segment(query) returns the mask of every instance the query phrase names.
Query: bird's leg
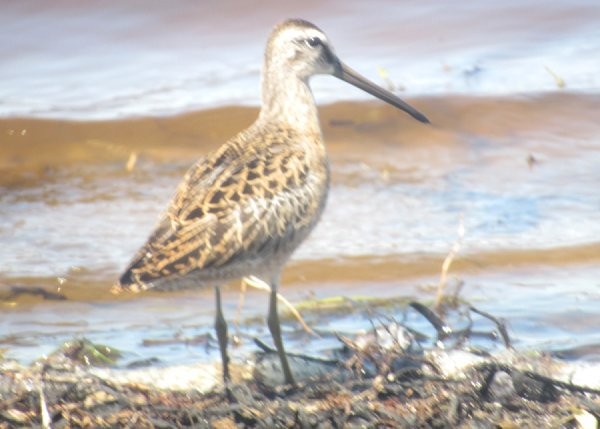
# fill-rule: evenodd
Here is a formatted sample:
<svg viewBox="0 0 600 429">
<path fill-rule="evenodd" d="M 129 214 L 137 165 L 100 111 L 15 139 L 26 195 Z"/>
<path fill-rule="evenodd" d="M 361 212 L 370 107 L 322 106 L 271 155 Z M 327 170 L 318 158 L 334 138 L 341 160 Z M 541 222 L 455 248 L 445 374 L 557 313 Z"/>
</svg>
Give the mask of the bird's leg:
<svg viewBox="0 0 600 429">
<path fill-rule="evenodd" d="M 277 281 L 272 281 L 271 285 L 269 309 L 267 323 L 280 359 L 285 381 L 286 384 L 295 385 L 295 383 L 285 352 L 281 335 L 280 321 L 278 316 L 277 307 Z"/>
<path fill-rule="evenodd" d="M 222 361 L 223 379 L 226 385 L 230 379 L 229 368 L 229 358 L 227 352 L 228 335 L 227 328 L 227 324 L 223 315 L 221 300 L 220 286 L 216 286 L 215 289 L 217 312 L 216 310 L 215 324 L 215 328 L 218 340 Z"/>
</svg>

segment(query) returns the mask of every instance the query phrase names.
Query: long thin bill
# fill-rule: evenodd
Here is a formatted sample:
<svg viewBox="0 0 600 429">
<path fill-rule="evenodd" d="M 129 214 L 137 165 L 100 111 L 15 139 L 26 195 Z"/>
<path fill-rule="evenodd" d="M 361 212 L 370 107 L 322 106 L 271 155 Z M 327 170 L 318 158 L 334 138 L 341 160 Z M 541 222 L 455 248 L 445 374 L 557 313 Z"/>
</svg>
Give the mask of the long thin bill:
<svg viewBox="0 0 600 429">
<path fill-rule="evenodd" d="M 430 123 L 427 117 L 405 102 L 390 92 L 380 87 L 367 79 L 346 65 L 340 62 L 339 67 L 334 76 L 382 100 L 391 105 L 404 111 L 409 114 L 414 118 L 423 123 Z"/>
</svg>

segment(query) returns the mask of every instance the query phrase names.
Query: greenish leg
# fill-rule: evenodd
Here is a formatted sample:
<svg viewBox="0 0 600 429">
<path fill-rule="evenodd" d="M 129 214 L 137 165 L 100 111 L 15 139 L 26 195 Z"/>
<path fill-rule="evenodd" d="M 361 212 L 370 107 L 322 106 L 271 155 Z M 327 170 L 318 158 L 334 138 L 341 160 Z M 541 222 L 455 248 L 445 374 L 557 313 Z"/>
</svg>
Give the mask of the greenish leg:
<svg viewBox="0 0 600 429">
<path fill-rule="evenodd" d="M 269 309 L 267 323 L 280 359 L 283 372 L 286 384 L 295 385 L 295 382 L 285 352 L 281 335 L 280 321 L 278 316 L 277 305 L 277 282 L 271 281 L 271 287 Z"/>
<path fill-rule="evenodd" d="M 218 340 L 222 360 L 223 372 L 223 379 L 226 385 L 230 381 L 229 366 L 229 358 L 227 353 L 228 333 L 227 324 L 224 317 L 222 309 L 220 287 L 216 285 L 215 289 L 217 310 L 215 320 L 215 328 Z"/>
</svg>

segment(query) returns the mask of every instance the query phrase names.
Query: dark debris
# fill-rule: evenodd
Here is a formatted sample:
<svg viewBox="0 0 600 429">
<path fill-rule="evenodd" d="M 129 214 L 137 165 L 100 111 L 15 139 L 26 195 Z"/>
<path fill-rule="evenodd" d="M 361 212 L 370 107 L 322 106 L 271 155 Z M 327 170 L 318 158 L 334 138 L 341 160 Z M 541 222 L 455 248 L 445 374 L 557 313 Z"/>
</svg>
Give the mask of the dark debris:
<svg viewBox="0 0 600 429">
<path fill-rule="evenodd" d="M 273 390 L 255 382 L 230 385 L 228 396 L 224 391 L 210 393 L 157 391 L 141 385 L 113 385 L 88 373 L 71 368 L 45 368 L 30 374 L 5 372 L 0 375 L 0 383 L 14 389 L 3 389 L 0 399 L 0 428 L 24 427 L 41 424 L 40 410 L 42 399 L 49 412 L 52 428 L 88 427 L 188 428 L 192 427 L 241 428 L 321 428 L 366 427 L 389 428 L 558 427 L 569 421 L 575 409 L 600 410 L 600 394 L 573 388 L 505 366 L 481 365 L 475 368 L 462 380 L 449 380 L 428 376 L 420 371 L 409 371 L 398 377 L 388 374 L 365 379 L 351 378 L 341 382 L 326 377 L 292 388 Z M 28 384 L 39 388 L 19 389 L 17 379 L 29 378 Z M 44 393 L 40 395 L 41 385 Z"/>
<path fill-rule="evenodd" d="M 433 361 L 429 361 L 426 353 L 404 342 L 386 321 L 386 329 L 365 343 L 342 339 L 346 353 L 333 360 L 307 359 L 298 355 L 290 355 L 291 361 L 305 368 L 315 365 L 313 378 L 306 378 L 295 387 L 268 384 L 268 372 L 279 373 L 268 360 L 271 349 L 262 345 L 264 363 L 256 363 L 254 378 L 210 393 L 161 391 L 138 383 L 117 384 L 92 375 L 73 351 L 84 350 L 85 343 L 64 348 L 59 359 L 25 368 L 5 366 L 0 373 L 0 429 L 19 427 L 44 426 L 56 429 L 73 427 L 160 428 L 315 428 L 478 428 L 556 427 L 577 428 L 576 414 L 582 410 L 598 420 L 600 413 L 600 392 L 552 379 L 530 371 L 523 371 L 506 364 L 499 364 L 491 359 L 451 378 L 443 377 Z M 398 341 L 384 347 L 386 335 Z M 509 347 L 508 337 L 501 339 Z M 100 348 L 91 347 L 95 354 Z M 446 325 L 439 320 L 440 329 Z"/>
</svg>

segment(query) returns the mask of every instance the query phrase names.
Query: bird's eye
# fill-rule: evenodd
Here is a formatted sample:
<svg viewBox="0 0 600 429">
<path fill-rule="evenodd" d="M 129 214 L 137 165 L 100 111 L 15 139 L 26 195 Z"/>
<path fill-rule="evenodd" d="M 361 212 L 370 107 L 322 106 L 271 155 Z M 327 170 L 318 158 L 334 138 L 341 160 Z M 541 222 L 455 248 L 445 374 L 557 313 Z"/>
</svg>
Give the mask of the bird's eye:
<svg viewBox="0 0 600 429">
<path fill-rule="evenodd" d="M 316 37 L 312 37 L 305 40 L 306 44 L 310 47 L 314 48 L 322 44 L 322 42 L 320 38 Z"/>
</svg>

